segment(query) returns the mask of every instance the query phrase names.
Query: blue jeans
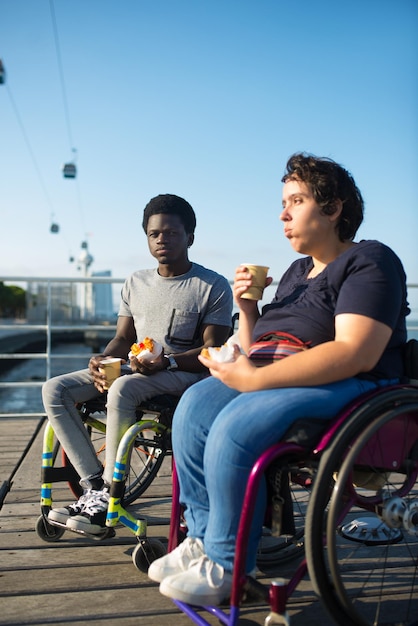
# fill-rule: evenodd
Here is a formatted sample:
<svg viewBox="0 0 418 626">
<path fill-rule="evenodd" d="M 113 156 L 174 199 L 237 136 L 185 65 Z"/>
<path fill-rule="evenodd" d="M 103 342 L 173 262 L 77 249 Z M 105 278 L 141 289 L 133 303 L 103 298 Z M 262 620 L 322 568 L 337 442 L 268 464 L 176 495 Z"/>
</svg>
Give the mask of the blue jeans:
<svg viewBox="0 0 418 626">
<path fill-rule="evenodd" d="M 298 418 L 311 418 L 317 420 L 330 420 L 350 401 L 365 392 L 394 381 L 374 382 L 352 378 L 319 387 L 287 388 L 245 393 L 241 393 L 229 388 L 217 379 L 210 377 L 192 386 L 184 393 L 176 410 L 173 422 L 173 449 L 180 485 L 180 501 L 186 506 L 185 515 L 189 536 L 202 539 L 208 557 L 223 566 L 226 571 L 232 571 L 235 551 L 235 543 L 247 480 L 254 462 L 271 445 L 279 441 L 287 430 Z M 261 535 L 266 503 L 265 484 L 258 495 L 248 553 L 247 572 L 251 571 L 255 566 L 257 546 Z"/>
</svg>

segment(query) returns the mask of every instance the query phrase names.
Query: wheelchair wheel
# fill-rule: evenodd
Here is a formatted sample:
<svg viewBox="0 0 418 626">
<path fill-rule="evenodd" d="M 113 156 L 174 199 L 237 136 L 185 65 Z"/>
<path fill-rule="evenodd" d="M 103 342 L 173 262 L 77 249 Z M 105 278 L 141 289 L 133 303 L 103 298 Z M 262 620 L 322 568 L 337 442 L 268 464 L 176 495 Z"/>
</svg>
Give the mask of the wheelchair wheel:
<svg viewBox="0 0 418 626">
<path fill-rule="evenodd" d="M 98 458 L 104 465 L 105 457 L 105 422 L 102 423 L 103 430 L 98 430 L 87 423 L 86 427 Z M 68 485 L 77 500 L 82 495 L 83 489 L 79 483 L 80 478 L 68 457 L 65 450 L 62 447 L 62 464 L 69 472 Z M 105 413 L 98 415 L 99 419 L 106 420 L 106 414 Z"/>
<path fill-rule="evenodd" d="M 305 550 L 305 543 L 304 539 L 305 531 L 305 520 L 307 507 L 311 492 L 311 487 L 313 476 L 313 472 L 307 468 L 300 469 L 296 468 L 288 468 L 289 474 L 290 490 L 295 528 L 293 534 L 284 534 L 277 537 L 273 537 L 271 531 L 267 528 L 263 529 L 263 534 L 259 544 L 257 555 L 257 566 L 263 573 L 270 574 L 283 564 L 303 555 Z"/>
<path fill-rule="evenodd" d="M 155 560 L 165 555 L 166 551 L 164 544 L 160 540 L 153 538 L 142 540 L 135 547 L 132 554 L 133 565 L 140 571 L 146 573 L 148 570 L 151 563 Z"/>
<path fill-rule="evenodd" d="M 131 455 L 130 469 L 127 477 L 123 501 L 125 505 L 130 504 L 143 494 L 156 477 L 158 472 L 167 453 L 167 449 L 165 439 L 165 433 L 160 435 L 152 431 L 143 432 L 136 438 Z"/>
<path fill-rule="evenodd" d="M 126 506 L 135 501 L 149 486 L 156 476 L 167 453 L 167 442 L 168 434 L 165 432 L 161 434 L 148 430 L 145 432 L 141 432 L 136 439 L 132 451 L 129 472 L 126 481 L 123 502 Z M 105 460 L 106 439 L 104 426 L 103 431 L 86 424 L 87 429 L 99 460 L 104 464 Z M 69 486 L 75 497 L 78 498 L 82 495 L 82 489 L 78 482 L 78 477 L 69 480 Z M 62 454 L 62 460 L 64 467 L 71 469 L 71 463 L 63 449 Z M 105 420 L 105 414 L 99 416 Z"/>
<path fill-rule="evenodd" d="M 373 403 L 359 415 L 354 415 L 340 432 L 330 449 L 323 455 L 307 516 L 306 539 L 308 567 L 314 587 L 333 619 L 342 626 L 398 625 L 409 626 L 413 624 L 418 613 L 418 582 L 417 573 L 418 551 L 418 391 L 410 393 L 405 389 L 393 404 L 377 415 Z M 397 589 L 397 602 L 393 602 L 393 591 Z M 326 548 L 323 540 L 326 536 Z"/>
<path fill-rule="evenodd" d="M 35 529 L 39 537 L 44 541 L 53 543 L 58 541 L 63 535 L 65 531 L 65 528 L 60 527 L 50 524 L 46 518 L 42 515 L 38 517 L 35 525 Z"/>
</svg>

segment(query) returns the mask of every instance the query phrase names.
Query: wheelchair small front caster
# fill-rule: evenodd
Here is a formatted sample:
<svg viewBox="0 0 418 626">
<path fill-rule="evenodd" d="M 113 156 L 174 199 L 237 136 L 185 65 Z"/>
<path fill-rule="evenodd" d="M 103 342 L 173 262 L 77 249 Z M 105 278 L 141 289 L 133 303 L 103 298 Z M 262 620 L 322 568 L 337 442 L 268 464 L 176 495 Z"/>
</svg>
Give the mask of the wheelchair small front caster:
<svg viewBox="0 0 418 626">
<path fill-rule="evenodd" d="M 150 564 L 157 559 L 165 555 L 166 551 L 164 544 L 157 539 L 148 539 L 140 540 L 136 547 L 134 549 L 132 555 L 133 565 L 140 571 L 146 573 L 148 570 Z"/>
<path fill-rule="evenodd" d="M 43 541 L 50 542 L 57 542 L 63 535 L 66 528 L 55 525 L 50 524 L 48 520 L 45 516 L 41 515 L 36 522 L 35 529 L 38 535 Z"/>
</svg>

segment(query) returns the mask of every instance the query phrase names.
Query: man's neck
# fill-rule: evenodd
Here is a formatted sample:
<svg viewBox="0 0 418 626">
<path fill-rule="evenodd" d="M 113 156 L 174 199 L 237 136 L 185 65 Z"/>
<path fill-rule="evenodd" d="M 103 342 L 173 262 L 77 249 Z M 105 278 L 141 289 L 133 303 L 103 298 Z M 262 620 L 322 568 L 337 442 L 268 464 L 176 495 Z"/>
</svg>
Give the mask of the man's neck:
<svg viewBox="0 0 418 626">
<path fill-rule="evenodd" d="M 192 262 L 187 259 L 180 263 L 174 265 L 166 264 L 159 264 L 158 268 L 158 272 L 160 276 L 165 277 L 172 277 L 179 276 L 185 274 L 190 270 L 192 266 Z"/>
</svg>

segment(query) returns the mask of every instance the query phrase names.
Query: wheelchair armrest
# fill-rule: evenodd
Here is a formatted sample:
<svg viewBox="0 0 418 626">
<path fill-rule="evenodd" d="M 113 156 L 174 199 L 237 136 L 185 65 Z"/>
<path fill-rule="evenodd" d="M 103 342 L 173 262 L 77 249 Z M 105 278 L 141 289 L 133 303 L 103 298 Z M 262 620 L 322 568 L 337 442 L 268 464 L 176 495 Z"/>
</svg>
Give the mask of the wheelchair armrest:
<svg viewBox="0 0 418 626">
<path fill-rule="evenodd" d="M 158 420 L 159 423 L 164 425 L 169 429 L 171 429 L 172 420 L 175 409 L 180 399 L 180 396 L 176 396 L 169 394 L 161 394 L 150 399 L 142 403 L 137 409 L 137 418 L 142 420 L 142 415 L 148 411 L 159 413 Z"/>
<path fill-rule="evenodd" d="M 149 410 L 158 411 L 165 409 L 175 409 L 181 397 L 169 394 L 162 394 L 153 397 L 141 403 L 140 408 L 145 408 Z"/>
<path fill-rule="evenodd" d="M 137 408 L 138 419 L 140 419 L 143 413 L 147 411 L 157 412 L 165 417 L 164 424 L 167 420 L 167 416 L 170 421 L 180 398 L 180 396 L 176 396 L 169 394 L 160 394 L 162 395 L 155 396 L 144 402 Z M 96 413 L 107 413 L 106 409 L 107 393 L 77 405 L 78 410 L 81 411 L 82 415 L 87 416 Z"/>
<path fill-rule="evenodd" d="M 77 408 L 83 415 L 87 416 L 96 413 L 106 413 L 106 409 L 107 393 L 106 393 L 85 402 L 81 402 L 77 404 Z"/>
</svg>

